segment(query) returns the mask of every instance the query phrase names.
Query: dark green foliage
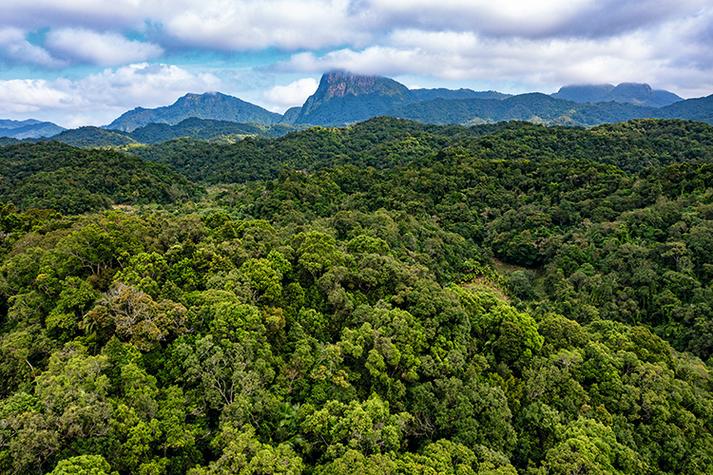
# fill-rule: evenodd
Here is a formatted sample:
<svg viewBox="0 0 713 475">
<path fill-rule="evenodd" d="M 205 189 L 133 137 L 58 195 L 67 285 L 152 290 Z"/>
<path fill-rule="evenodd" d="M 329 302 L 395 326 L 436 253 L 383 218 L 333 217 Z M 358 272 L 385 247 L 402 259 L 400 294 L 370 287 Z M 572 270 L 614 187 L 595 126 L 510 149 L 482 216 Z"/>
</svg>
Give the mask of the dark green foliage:
<svg viewBox="0 0 713 475">
<path fill-rule="evenodd" d="M 713 95 L 705 97 L 685 100 L 671 105 L 662 109 L 660 117 L 671 118 L 684 118 L 690 120 L 697 120 L 709 123 L 713 123 Z"/>
<path fill-rule="evenodd" d="M 76 147 L 117 147 L 137 143 L 134 139 L 127 134 L 120 132 L 107 130 L 97 127 L 92 127 L 88 126 L 64 131 L 52 137 L 50 140 L 59 142 Z"/>
<path fill-rule="evenodd" d="M 114 204 L 170 203 L 195 196 L 197 188 L 184 178 L 164 166 L 145 163 L 135 157 L 114 151 L 84 150 L 57 143 L 24 144 L 0 148 L 0 196 L 5 201 L 10 202 L 21 208 L 49 208 L 72 214 L 109 207 Z"/>
<path fill-rule="evenodd" d="M 196 204 L 108 211 L 69 217 L 55 212 L 0 206 L 0 393 L 0 473 L 173 474 L 349 474 L 542 474 L 549 473 L 696 474 L 713 472 L 713 398 L 710 363 L 713 352 L 713 208 L 712 127 L 694 123 L 643 121 L 584 130 L 511 123 L 471 128 L 426 126 L 392 119 L 377 119 L 346 129 L 312 129 L 272 141 L 252 139 L 229 146 L 182 141 L 151 149 L 152 155 L 195 179 L 219 183 Z M 73 161 L 69 154 L 98 159 L 96 153 L 55 145 L 28 150 Z"/>
<path fill-rule="evenodd" d="M 248 136 L 275 137 L 283 136 L 290 132 L 295 130 L 295 127 L 284 125 L 277 125 L 265 126 L 216 120 L 190 118 L 174 125 L 156 123 L 150 124 L 135 130 L 129 134 L 136 142 L 147 144 L 154 144 L 185 137 L 200 140 L 209 140 L 227 136 L 237 138 Z"/>
</svg>

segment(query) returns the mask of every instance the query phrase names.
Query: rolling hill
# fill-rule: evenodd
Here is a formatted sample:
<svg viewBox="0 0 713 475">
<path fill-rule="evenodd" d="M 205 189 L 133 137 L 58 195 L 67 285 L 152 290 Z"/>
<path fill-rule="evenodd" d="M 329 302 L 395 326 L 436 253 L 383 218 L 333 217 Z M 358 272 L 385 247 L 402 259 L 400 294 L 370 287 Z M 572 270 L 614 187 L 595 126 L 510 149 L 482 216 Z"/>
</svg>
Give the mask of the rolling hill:
<svg viewBox="0 0 713 475">
<path fill-rule="evenodd" d="M 182 176 L 165 166 L 146 162 L 134 156 L 110 150 L 86 150 L 55 142 L 33 144 L 25 143 L 0 148 L 0 201 L 9 202 L 20 208 L 48 208 L 72 214 L 110 207 L 115 204 L 169 203 L 194 196 L 199 190 Z"/>
<path fill-rule="evenodd" d="M 154 123 L 174 125 L 179 123 L 188 118 L 195 118 L 267 125 L 277 123 L 281 120 L 282 116 L 268 111 L 261 107 L 225 94 L 216 92 L 201 94 L 187 94 L 177 100 L 174 104 L 153 109 L 137 108 L 125 113 L 111 123 L 105 128 L 127 132 L 131 132 L 138 128 Z"/>
</svg>

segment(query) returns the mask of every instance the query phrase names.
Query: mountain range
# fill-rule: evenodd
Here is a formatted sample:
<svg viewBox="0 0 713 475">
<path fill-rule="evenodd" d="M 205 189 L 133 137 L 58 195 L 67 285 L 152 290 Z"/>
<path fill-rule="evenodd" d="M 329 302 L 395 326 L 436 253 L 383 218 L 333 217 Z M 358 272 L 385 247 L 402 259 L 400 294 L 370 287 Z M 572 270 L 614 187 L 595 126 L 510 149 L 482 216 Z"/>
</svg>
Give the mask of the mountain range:
<svg viewBox="0 0 713 475">
<path fill-rule="evenodd" d="M 475 124 L 517 120 L 556 125 L 591 126 L 643 118 L 677 118 L 710 121 L 713 116 L 709 101 L 687 101 L 668 91 L 655 90 L 646 84 L 623 83 L 616 86 L 611 85 L 565 86 L 555 94 L 529 93 L 512 96 L 492 91 L 433 89 L 411 89 L 389 78 L 357 75 L 344 72 L 332 72 L 323 75 L 317 90 L 299 110 L 290 110 L 288 119 L 297 124 L 339 126 L 361 121 L 376 116 L 383 115 L 437 124 Z"/>
<path fill-rule="evenodd" d="M 128 132 L 153 123 L 176 124 L 190 117 L 264 125 L 285 124 L 301 126 L 317 125 L 328 126 L 343 126 L 383 115 L 437 124 L 474 124 L 518 120 L 557 125 L 590 126 L 642 118 L 677 118 L 713 122 L 713 99 L 707 98 L 684 100 L 671 92 L 652 89 L 648 84 L 590 85 L 564 86 L 556 94 L 528 93 L 514 96 L 493 91 L 476 91 L 468 89 L 411 89 L 388 77 L 360 75 L 342 71 L 333 71 L 323 75 L 315 92 L 300 106 L 289 109 L 281 116 L 233 97 L 218 93 L 188 94 L 172 105 L 155 109 L 136 109 L 121 116 L 106 128 Z"/>
<path fill-rule="evenodd" d="M 184 120 L 174 125 L 163 123 L 153 123 L 137 128 L 130 132 L 90 126 L 83 127 L 64 131 L 48 139 L 78 147 L 113 147 L 137 144 L 155 144 L 181 138 L 191 138 L 199 140 L 208 140 L 219 139 L 224 142 L 242 138 L 247 136 L 270 137 L 279 137 L 297 129 L 296 126 L 281 124 L 265 125 L 250 123 L 241 123 L 197 118 L 193 117 Z"/>
<path fill-rule="evenodd" d="M 281 115 L 235 97 L 216 92 L 201 94 L 186 94 L 171 105 L 150 109 L 139 107 L 123 114 L 105 127 L 86 127 L 67 131 L 51 122 L 0 120 L 0 137 L 37 140 L 52 139 L 79 146 L 112 146 L 136 143 L 154 143 L 183 137 L 210 140 L 220 137 L 267 136 L 283 135 L 294 129 L 313 125 L 344 126 L 379 116 L 389 116 L 435 124 L 477 124 L 516 120 L 555 125 L 588 126 L 645 118 L 674 118 L 701 121 L 713 124 L 713 96 L 685 100 L 670 92 L 635 83 L 563 86 L 556 94 L 531 93 L 510 95 L 494 91 L 476 91 L 468 89 L 411 89 L 391 78 L 334 71 L 323 75 L 315 92 L 300 106 L 291 108 Z"/>
<path fill-rule="evenodd" d="M 263 108 L 232 96 L 216 92 L 203 94 L 187 94 L 179 99 L 172 105 L 152 109 L 136 108 L 123 114 L 106 127 L 108 129 L 129 132 L 152 123 L 175 125 L 186 119 L 193 118 L 221 120 L 242 123 L 251 123 L 267 125 L 281 122 L 282 115 L 271 112 Z"/>
<path fill-rule="evenodd" d="M 628 83 L 622 83 L 616 86 L 611 84 L 593 85 L 576 85 L 564 86 L 556 93 L 552 97 L 579 103 L 592 103 L 611 102 L 628 103 L 636 105 L 654 107 L 664 107 L 683 100 L 682 98 L 675 94 L 664 90 L 653 90 L 648 84 Z"/>
<path fill-rule="evenodd" d="M 0 120 L 0 137 L 4 137 L 18 139 L 30 139 L 46 137 L 51 137 L 61 132 L 65 129 L 51 122 L 44 122 L 32 119 L 22 121 L 8 120 Z"/>
</svg>

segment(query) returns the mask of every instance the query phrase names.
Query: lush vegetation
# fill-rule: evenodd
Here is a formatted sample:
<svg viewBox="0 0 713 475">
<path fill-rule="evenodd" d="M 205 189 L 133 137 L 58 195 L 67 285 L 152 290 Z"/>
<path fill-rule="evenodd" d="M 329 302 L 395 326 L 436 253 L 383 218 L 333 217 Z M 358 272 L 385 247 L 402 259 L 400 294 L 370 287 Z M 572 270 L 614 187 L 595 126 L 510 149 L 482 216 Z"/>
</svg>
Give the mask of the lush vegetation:
<svg viewBox="0 0 713 475">
<path fill-rule="evenodd" d="M 425 126 L 391 119 L 377 119 L 346 129 L 312 129 L 272 140 L 252 138 L 229 146 L 182 140 L 139 150 L 146 162 L 115 154 L 135 166 L 133 173 L 177 173 L 210 189 L 198 201 L 175 195 L 171 207 L 154 205 L 81 214 L 44 202 L 43 210 L 6 204 L 0 208 L 0 377 L 0 470 L 4 473 L 284 474 L 311 473 L 445 474 L 713 473 L 713 389 L 710 374 L 713 350 L 713 128 L 698 123 L 643 121 L 585 130 L 508 124 L 470 128 Z M 36 170 L 92 153 L 56 145 L 46 148 Z M 0 149 L 9 158 L 26 145 Z"/>
<path fill-rule="evenodd" d="M 96 148 L 97 147 L 117 147 L 137 143 L 129 134 L 118 131 L 107 130 L 99 127 L 88 126 L 75 129 L 66 130 L 44 141 L 55 141 L 76 147 Z"/>
<path fill-rule="evenodd" d="M 159 123 L 153 123 L 137 129 L 129 134 L 134 140 L 140 143 L 151 144 L 159 143 L 186 137 L 201 140 L 219 139 L 227 137 L 239 138 L 250 136 L 280 137 L 296 129 L 292 126 L 281 124 L 266 126 L 225 121 L 193 118 L 189 118 L 175 125 L 171 125 Z"/>
<path fill-rule="evenodd" d="M 21 208 L 49 208 L 73 214 L 110 207 L 115 204 L 144 204 L 153 203 L 166 204 L 196 196 L 198 189 L 185 178 L 162 165 L 144 163 L 138 158 L 114 151 L 104 150 L 80 150 L 57 142 L 34 144 L 21 144 L 0 148 L 0 199 L 12 203 Z"/>
</svg>

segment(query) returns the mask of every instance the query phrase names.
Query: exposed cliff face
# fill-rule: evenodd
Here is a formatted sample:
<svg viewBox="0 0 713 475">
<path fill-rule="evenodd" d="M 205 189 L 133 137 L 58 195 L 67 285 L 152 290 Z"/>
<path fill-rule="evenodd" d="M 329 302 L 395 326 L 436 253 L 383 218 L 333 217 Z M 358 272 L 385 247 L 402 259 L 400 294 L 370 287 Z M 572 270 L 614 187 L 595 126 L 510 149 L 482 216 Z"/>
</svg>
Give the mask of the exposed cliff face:
<svg viewBox="0 0 713 475">
<path fill-rule="evenodd" d="M 408 95 L 409 91 L 407 87 L 391 79 L 377 76 L 359 75 L 341 71 L 333 71 L 322 76 L 318 89 L 304 104 L 296 121 L 298 123 L 325 124 L 342 124 L 366 119 L 378 115 L 387 113 L 395 103 L 403 101 Z"/>
</svg>

